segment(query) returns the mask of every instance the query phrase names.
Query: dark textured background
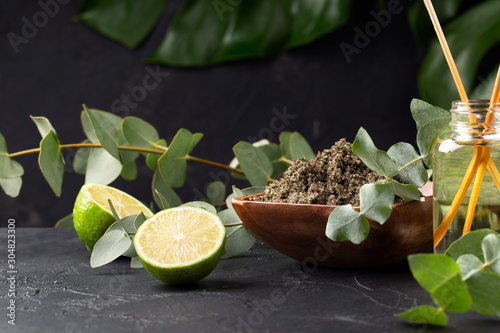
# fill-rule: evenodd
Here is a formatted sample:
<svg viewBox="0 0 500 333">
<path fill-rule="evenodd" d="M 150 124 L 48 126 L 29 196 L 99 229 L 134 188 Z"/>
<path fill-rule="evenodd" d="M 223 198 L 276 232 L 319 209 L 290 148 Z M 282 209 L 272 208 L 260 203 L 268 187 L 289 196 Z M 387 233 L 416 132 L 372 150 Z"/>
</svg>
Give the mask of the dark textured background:
<svg viewBox="0 0 500 333">
<path fill-rule="evenodd" d="M 284 129 L 301 132 L 310 142 L 314 150 L 326 149 L 343 136 L 352 142 L 359 127 L 365 126 L 379 148 L 386 149 L 399 140 L 414 143 L 415 129 L 409 109 L 411 99 L 419 96 L 416 83 L 416 77 L 421 56 L 410 33 L 405 14 L 393 16 L 391 22 L 359 55 L 354 54 L 349 65 L 338 46 L 342 42 L 353 43 L 354 27 L 362 27 L 373 18 L 369 14 L 373 4 L 357 1 L 354 15 L 346 26 L 306 46 L 294 49 L 272 58 L 232 62 L 205 69 L 181 69 L 162 66 L 161 70 L 169 73 L 168 77 L 128 114 L 143 118 L 156 126 L 162 136 L 169 141 L 180 127 L 206 134 L 192 155 L 226 163 L 233 157 L 232 146 L 240 140 L 252 140 L 270 126 L 274 108 L 296 115 Z M 10 31 L 20 34 L 23 16 L 30 19 L 40 8 L 36 1 L 0 1 L 0 111 L 2 116 L 0 131 L 6 139 L 10 152 L 37 147 L 40 139 L 36 128 L 28 115 L 42 115 L 50 119 L 64 143 L 79 142 L 84 138 L 79 119 L 82 102 L 91 107 L 110 111 L 112 102 L 141 83 L 147 73 L 143 59 L 156 48 L 181 2 L 172 0 L 165 14 L 151 36 L 136 50 L 129 50 L 71 19 L 78 11 L 78 2 L 74 0 L 60 7 L 59 13 L 15 54 L 6 36 Z M 56 198 L 38 169 L 36 155 L 17 158 L 25 169 L 20 197 L 14 199 L 0 193 L 0 225 L 5 225 L 8 218 L 16 218 L 17 226 L 51 226 L 61 217 L 71 212 L 74 199 L 85 178 L 69 170 L 65 174 L 62 198 Z M 191 163 L 188 167 L 188 182 L 178 192 L 185 202 L 191 200 L 212 180 L 209 172 L 218 170 Z M 140 160 L 138 180 L 132 182 L 118 180 L 111 184 L 145 201 L 151 201 L 150 185 L 152 173 Z M 69 164 L 73 154 L 69 151 L 64 153 Z M 272 141 L 277 142 L 277 132 Z"/>
</svg>

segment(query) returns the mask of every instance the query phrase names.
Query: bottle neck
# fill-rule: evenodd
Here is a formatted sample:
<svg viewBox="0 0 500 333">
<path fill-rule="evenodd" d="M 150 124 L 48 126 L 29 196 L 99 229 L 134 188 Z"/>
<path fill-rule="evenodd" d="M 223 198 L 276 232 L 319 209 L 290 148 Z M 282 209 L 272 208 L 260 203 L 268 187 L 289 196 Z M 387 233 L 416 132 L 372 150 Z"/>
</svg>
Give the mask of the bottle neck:
<svg viewBox="0 0 500 333">
<path fill-rule="evenodd" d="M 450 124 L 452 132 L 450 137 L 456 141 L 480 143 L 487 144 L 492 141 L 500 141 L 500 103 L 492 103 L 486 100 L 474 100 L 469 102 L 453 101 L 451 111 L 451 120 Z"/>
</svg>

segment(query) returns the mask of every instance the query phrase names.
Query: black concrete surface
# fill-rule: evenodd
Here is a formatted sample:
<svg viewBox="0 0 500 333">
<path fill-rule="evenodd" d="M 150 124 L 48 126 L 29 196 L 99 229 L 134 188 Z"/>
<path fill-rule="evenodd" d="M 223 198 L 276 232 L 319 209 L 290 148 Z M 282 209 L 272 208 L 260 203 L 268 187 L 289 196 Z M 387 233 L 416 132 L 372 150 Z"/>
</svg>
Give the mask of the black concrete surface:
<svg viewBox="0 0 500 333">
<path fill-rule="evenodd" d="M 479 315 L 474 313 L 451 315 L 448 325 L 444 328 L 409 324 L 393 315 L 416 305 L 433 304 L 428 295 L 413 279 L 406 265 L 367 270 L 331 269 L 304 265 L 283 255 L 259 242 L 249 253 L 240 257 L 221 261 L 213 273 L 193 286 L 181 288 L 170 287 L 156 280 L 142 269 L 130 269 L 128 260 L 121 260 L 100 268 L 92 269 L 89 265 L 89 254 L 72 229 L 30 228 L 16 228 L 15 298 L 9 296 L 10 275 L 7 260 L 7 229 L 0 230 L 0 313 L 0 332 L 38 333 L 131 332 L 392 332 L 499 332 L 500 318 Z M 11 299 L 15 300 L 15 327 L 8 323 L 8 305 Z"/>
</svg>

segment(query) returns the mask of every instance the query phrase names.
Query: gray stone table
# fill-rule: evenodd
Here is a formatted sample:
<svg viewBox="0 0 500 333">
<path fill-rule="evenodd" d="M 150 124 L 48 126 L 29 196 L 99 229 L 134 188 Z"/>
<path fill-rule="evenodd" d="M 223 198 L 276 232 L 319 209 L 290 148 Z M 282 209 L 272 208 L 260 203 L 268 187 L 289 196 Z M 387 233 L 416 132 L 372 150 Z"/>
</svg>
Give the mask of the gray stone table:
<svg viewBox="0 0 500 333">
<path fill-rule="evenodd" d="M 129 269 L 129 261 L 124 258 L 100 268 L 92 269 L 89 265 L 89 254 L 72 229 L 42 228 L 38 229 L 16 228 L 15 274 L 8 265 L 7 228 L 1 228 L 0 233 L 1 305 L 0 332 L 44 333 L 119 332 L 398 332 L 500 332 L 500 318 L 479 315 L 474 313 L 451 315 L 448 325 L 443 329 L 427 326 L 409 324 L 393 315 L 416 305 L 433 304 L 428 295 L 414 280 L 406 265 L 367 270 L 348 270 L 306 266 L 281 254 L 260 242 L 248 253 L 240 257 L 221 261 L 214 272 L 194 286 L 180 288 L 170 287 L 154 279 L 144 269 Z M 15 301 L 15 326 L 9 324 L 9 303 Z M 12 275 L 15 280 L 15 296 L 9 293 Z"/>
</svg>

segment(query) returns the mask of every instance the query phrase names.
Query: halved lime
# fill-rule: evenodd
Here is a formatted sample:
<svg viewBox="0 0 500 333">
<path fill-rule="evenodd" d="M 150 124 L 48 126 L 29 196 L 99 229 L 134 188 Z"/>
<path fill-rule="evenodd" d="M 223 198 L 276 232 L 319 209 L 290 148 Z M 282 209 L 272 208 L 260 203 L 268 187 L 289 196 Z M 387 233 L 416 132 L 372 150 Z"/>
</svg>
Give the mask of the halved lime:
<svg viewBox="0 0 500 333">
<path fill-rule="evenodd" d="M 143 204 L 139 200 L 124 192 L 109 186 L 91 183 L 83 185 L 76 199 L 73 211 L 73 216 L 74 226 L 80 239 L 84 242 L 90 252 L 91 252 L 95 244 L 102 236 L 115 220 L 108 202 L 110 198 L 117 213 L 120 218 L 131 215 L 140 214 L 142 211 L 146 217 L 150 217 L 154 214 Z"/>
<path fill-rule="evenodd" d="M 193 283 L 208 275 L 216 266 L 219 261 L 224 249 L 225 237 L 225 228 L 218 216 L 202 208 L 196 207 L 183 206 L 163 210 L 142 224 L 136 234 L 134 240 L 135 249 L 145 269 L 154 277 L 168 284 L 175 285 Z"/>
</svg>

